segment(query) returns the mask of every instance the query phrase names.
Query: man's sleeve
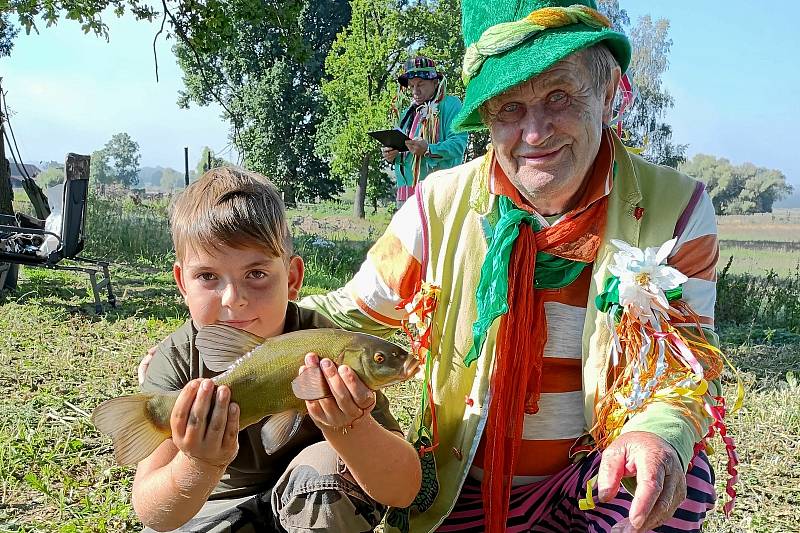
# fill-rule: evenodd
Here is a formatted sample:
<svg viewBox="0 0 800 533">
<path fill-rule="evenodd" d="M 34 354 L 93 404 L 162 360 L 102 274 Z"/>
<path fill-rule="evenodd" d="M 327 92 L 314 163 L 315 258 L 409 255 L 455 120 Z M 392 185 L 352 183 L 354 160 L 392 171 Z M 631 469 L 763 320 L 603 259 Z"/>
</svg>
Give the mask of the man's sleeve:
<svg viewBox="0 0 800 533">
<path fill-rule="evenodd" d="M 720 344 L 714 330 L 714 311 L 716 296 L 716 268 L 719 252 L 715 214 L 709 195 L 704 192 L 696 206 L 689 206 L 693 209 L 685 227 L 680 231 L 676 245 L 667 262 L 689 278 L 683 286 L 682 300 L 697 314 L 707 341 L 716 347 Z M 662 402 L 653 402 L 642 412 L 632 417 L 623 427 L 622 433 L 633 431 L 647 431 L 661 436 L 675 448 L 685 468 L 694 454 L 694 447 L 707 433 L 711 420 L 700 401 L 684 400 L 682 407 Z M 697 336 L 696 324 L 687 316 L 685 321 L 672 323 L 676 327 L 685 329 L 687 334 Z M 709 382 L 709 393 L 712 397 L 721 395 L 721 385 L 718 379 Z M 686 413 L 692 418 L 687 420 Z"/>
<path fill-rule="evenodd" d="M 449 96 L 442 102 L 443 106 L 441 111 L 442 121 L 442 130 L 444 133 L 444 137 L 440 142 L 429 145 L 429 150 L 432 156 L 437 156 L 434 160 L 434 165 L 439 158 L 448 161 L 456 161 L 456 165 L 463 161 L 465 151 L 468 140 L 468 132 L 456 133 L 452 131 L 452 124 L 454 119 L 461 109 L 462 105 L 461 101 L 457 97 Z"/>
<path fill-rule="evenodd" d="M 342 328 L 389 337 L 408 315 L 404 309 L 397 309 L 400 302 L 414 294 L 421 279 L 421 259 L 423 251 L 423 227 L 416 200 L 412 198 L 407 201 L 394 216 L 387 229 L 369 251 L 366 259 L 354 277 L 342 288 L 324 295 L 309 296 L 299 301 L 300 306 L 317 311 Z"/>
</svg>

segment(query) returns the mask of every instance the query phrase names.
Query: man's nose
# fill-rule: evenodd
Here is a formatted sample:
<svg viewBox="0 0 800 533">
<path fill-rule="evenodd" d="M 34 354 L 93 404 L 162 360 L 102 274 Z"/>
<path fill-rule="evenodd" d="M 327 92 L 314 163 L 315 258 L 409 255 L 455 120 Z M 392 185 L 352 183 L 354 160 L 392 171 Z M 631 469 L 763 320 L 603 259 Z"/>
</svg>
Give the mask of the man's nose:
<svg viewBox="0 0 800 533">
<path fill-rule="evenodd" d="M 526 114 L 521 120 L 522 136 L 524 141 L 531 146 L 537 146 L 546 142 L 554 134 L 554 127 L 552 118 L 548 112 L 540 105 L 528 105 Z"/>
</svg>

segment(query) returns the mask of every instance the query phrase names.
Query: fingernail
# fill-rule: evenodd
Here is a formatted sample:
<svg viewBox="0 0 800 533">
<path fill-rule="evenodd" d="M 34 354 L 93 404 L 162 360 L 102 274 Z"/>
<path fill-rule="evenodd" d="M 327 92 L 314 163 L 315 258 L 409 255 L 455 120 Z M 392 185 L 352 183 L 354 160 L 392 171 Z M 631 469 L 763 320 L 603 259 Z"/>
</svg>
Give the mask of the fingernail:
<svg viewBox="0 0 800 533">
<path fill-rule="evenodd" d="M 207 391 L 211 390 L 213 386 L 213 382 L 209 379 L 203 381 L 202 386 L 203 390 Z"/>
<path fill-rule="evenodd" d="M 332 362 L 330 359 L 324 358 L 320 361 L 320 366 L 323 368 L 331 368 L 333 363 Z"/>
<path fill-rule="evenodd" d="M 338 371 L 341 376 L 345 376 L 349 370 L 349 367 L 345 366 L 347 365 L 343 365 L 338 368 Z"/>
<path fill-rule="evenodd" d="M 217 394 L 217 399 L 220 403 L 221 402 L 225 400 L 227 396 L 227 388 L 222 387 L 218 389 Z"/>
</svg>

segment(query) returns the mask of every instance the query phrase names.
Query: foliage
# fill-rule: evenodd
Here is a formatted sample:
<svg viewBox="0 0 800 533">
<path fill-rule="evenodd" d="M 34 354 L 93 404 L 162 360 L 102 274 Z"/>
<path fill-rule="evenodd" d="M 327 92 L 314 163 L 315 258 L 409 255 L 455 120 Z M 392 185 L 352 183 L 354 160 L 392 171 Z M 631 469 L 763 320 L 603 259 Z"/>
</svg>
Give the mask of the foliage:
<svg viewBox="0 0 800 533">
<path fill-rule="evenodd" d="M 675 168 L 685 160 L 686 145 L 672 143 L 672 127 L 663 121 L 666 111 L 674 106 L 673 98 L 662 85 L 661 77 L 669 66 L 668 57 L 673 41 L 668 37 L 669 21 L 665 19 L 652 20 L 649 15 L 640 18 L 636 26 L 630 27 L 630 20 L 626 11 L 619 6 L 619 0 L 598 0 L 598 9 L 608 16 L 615 30 L 628 34 L 633 50 L 628 76 L 635 86 L 637 93 L 634 105 L 627 110 L 622 118 L 624 127 L 630 136 L 625 140 L 627 145 L 634 147 L 645 147 L 642 156 L 652 162 L 669 166 Z"/>
<path fill-rule="evenodd" d="M 203 105 L 217 98 L 223 102 L 225 113 L 233 128 L 232 139 L 248 168 L 265 174 L 281 188 L 288 205 L 298 199 L 329 198 L 340 190 L 340 181 L 330 179 L 327 163 L 314 153 L 314 142 L 324 110 L 320 94 L 324 59 L 336 34 L 350 18 L 347 0 L 301 1 L 282 2 L 279 14 L 269 3 L 239 0 L 228 14 L 228 18 L 217 27 L 195 31 L 191 37 L 192 47 L 182 44 L 175 49 L 184 73 L 185 90 L 180 99 L 182 106 L 193 102 Z"/>
<path fill-rule="evenodd" d="M 35 179 L 38 186 L 44 190 L 54 185 L 64 182 L 65 178 L 65 171 L 63 165 L 51 165 L 37 175 Z"/>
<path fill-rule="evenodd" d="M 393 77 L 404 59 L 402 35 L 402 18 L 399 4 L 394 0 L 351 0 L 351 23 L 337 37 L 325 62 L 325 72 L 330 78 L 322 83 L 322 91 L 329 111 L 318 133 L 318 154 L 329 156 L 331 172 L 334 177 L 357 185 L 353 212 L 360 218 L 365 218 L 364 206 L 369 182 L 375 190 L 380 190 L 380 182 L 387 179 L 381 168 L 381 160 L 375 141 L 367 135 L 368 131 L 386 128 L 391 123 L 390 112 L 395 86 Z"/>
<path fill-rule="evenodd" d="M 758 167 L 749 162 L 739 165 L 732 165 L 729 160 L 704 154 L 697 154 L 689 161 L 680 166 L 680 170 L 704 182 L 714 205 L 715 211 L 719 214 L 744 214 L 770 212 L 774 203 L 791 194 L 793 189 L 787 182 L 784 174 L 777 170 Z"/>
<path fill-rule="evenodd" d="M 18 33 L 18 29 L 11 25 L 9 16 L 5 13 L 0 12 L 0 57 L 2 57 L 10 55 L 14 39 Z"/>
<path fill-rule="evenodd" d="M 205 146 L 202 151 L 195 170 L 195 176 L 199 177 L 209 169 L 208 165 L 209 163 L 209 153 L 211 156 L 211 168 L 214 168 L 222 166 L 230 165 L 231 163 L 222 158 L 218 158 L 211 153 L 211 149 L 207 146 Z"/>
<path fill-rule="evenodd" d="M 161 173 L 159 184 L 161 190 L 164 191 L 170 192 L 183 187 L 185 184 L 185 175 L 171 168 L 164 168 Z"/>
<path fill-rule="evenodd" d="M 717 320 L 723 323 L 737 325 L 762 324 L 774 329 L 782 329 L 800 335 L 800 262 L 792 275 L 782 277 L 772 270 L 763 275 L 751 273 L 730 274 L 729 270 L 734 257 L 731 257 L 722 271 L 717 284 L 718 296 L 716 314 Z"/>
<path fill-rule="evenodd" d="M 92 153 L 90 165 L 90 182 L 103 185 L 114 183 L 118 183 L 127 188 L 137 184 L 139 180 L 139 162 L 140 158 L 139 145 L 125 132 L 114 134 L 101 150 Z"/>
</svg>

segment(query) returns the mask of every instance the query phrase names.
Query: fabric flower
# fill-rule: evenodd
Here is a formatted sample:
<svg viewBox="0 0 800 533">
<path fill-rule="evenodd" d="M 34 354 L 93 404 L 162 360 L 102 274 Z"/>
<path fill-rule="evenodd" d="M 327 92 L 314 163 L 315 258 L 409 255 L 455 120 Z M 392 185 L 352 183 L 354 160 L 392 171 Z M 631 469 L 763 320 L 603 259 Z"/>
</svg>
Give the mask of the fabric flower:
<svg viewBox="0 0 800 533">
<path fill-rule="evenodd" d="M 674 238 L 657 248 L 653 247 L 647 248 L 643 251 L 623 241 L 611 239 L 611 243 L 621 251 L 614 254 L 614 264 L 609 267 L 609 271 L 619 279 L 619 303 L 635 312 L 650 315 L 653 305 L 667 310 L 670 306 L 664 291 L 677 288 L 689 279 L 676 269 L 666 265 L 666 261 L 678 240 Z"/>
</svg>

